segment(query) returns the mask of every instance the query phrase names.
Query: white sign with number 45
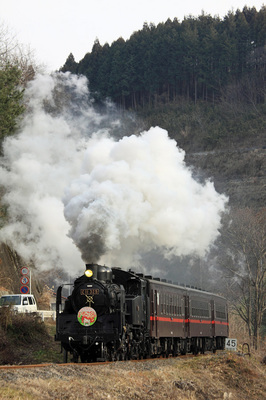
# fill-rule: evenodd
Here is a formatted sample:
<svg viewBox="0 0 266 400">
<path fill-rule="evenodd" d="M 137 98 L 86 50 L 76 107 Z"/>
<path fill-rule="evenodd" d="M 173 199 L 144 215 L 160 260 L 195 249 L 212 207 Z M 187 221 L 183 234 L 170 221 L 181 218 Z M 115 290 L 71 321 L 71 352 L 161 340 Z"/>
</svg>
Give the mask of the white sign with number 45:
<svg viewBox="0 0 266 400">
<path fill-rule="evenodd" d="M 237 339 L 235 339 L 227 338 L 225 341 L 225 349 L 228 350 L 235 350 L 236 352 L 237 348 Z"/>
</svg>

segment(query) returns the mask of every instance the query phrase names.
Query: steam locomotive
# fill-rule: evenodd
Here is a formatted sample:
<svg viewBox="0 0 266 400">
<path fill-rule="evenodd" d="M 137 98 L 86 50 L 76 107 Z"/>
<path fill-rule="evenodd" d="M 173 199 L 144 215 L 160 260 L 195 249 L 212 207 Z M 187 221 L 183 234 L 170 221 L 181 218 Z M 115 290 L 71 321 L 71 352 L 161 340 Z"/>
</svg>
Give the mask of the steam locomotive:
<svg viewBox="0 0 266 400">
<path fill-rule="evenodd" d="M 58 288 L 56 302 L 56 331 L 55 340 L 61 342 L 65 363 L 70 353 L 74 362 L 85 362 L 133 359 L 184 354 L 190 352 L 196 354 L 208 350 L 224 349 L 225 339 L 228 335 L 228 314 L 226 301 L 223 297 L 197 289 L 186 287 L 131 271 L 125 271 L 119 268 L 110 268 L 96 264 L 87 264 L 85 273 L 75 280 L 73 290 L 66 300 L 63 307 L 62 292 L 63 285 Z"/>
</svg>

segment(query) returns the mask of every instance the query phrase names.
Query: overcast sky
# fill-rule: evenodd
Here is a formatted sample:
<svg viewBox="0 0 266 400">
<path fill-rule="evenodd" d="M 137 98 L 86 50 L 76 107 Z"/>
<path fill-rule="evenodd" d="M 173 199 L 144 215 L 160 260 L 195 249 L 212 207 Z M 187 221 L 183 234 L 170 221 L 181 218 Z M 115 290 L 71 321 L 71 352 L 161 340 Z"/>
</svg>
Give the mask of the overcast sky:
<svg viewBox="0 0 266 400">
<path fill-rule="evenodd" d="M 191 15 L 196 17 L 200 15 L 202 11 L 213 16 L 219 15 L 222 19 L 230 11 L 242 10 L 244 6 L 255 7 L 258 12 L 266 1 L 260 0 L 181 0 L 136 0 L 130 1 L 121 0 L 0 0 L 0 22 L 5 24 L 16 35 L 19 42 L 25 45 L 29 45 L 35 52 L 36 62 L 45 64 L 48 71 L 59 69 L 65 62 L 68 55 L 72 52 L 76 61 L 80 61 L 86 53 L 91 51 L 94 42 L 97 37 L 102 45 L 107 42 L 111 43 L 121 37 L 128 39 L 134 31 L 142 29 L 144 22 L 157 24 L 176 17 L 181 22 L 185 16 Z"/>
</svg>

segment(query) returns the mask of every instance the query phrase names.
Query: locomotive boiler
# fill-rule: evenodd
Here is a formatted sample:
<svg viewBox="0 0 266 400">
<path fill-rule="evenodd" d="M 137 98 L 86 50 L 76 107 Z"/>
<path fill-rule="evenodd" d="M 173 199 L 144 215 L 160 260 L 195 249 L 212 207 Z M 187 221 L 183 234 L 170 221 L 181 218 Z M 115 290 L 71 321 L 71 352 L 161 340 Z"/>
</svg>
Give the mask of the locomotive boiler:
<svg viewBox="0 0 266 400">
<path fill-rule="evenodd" d="M 169 282 L 118 268 L 110 268 L 96 264 L 87 264 L 85 273 L 75 280 L 72 293 L 68 296 L 63 307 L 62 296 L 62 285 L 57 289 L 56 312 L 56 331 L 55 340 L 61 341 L 65 363 L 68 359 L 70 353 L 74 361 L 88 362 L 95 361 L 120 360 L 183 354 L 190 352 L 196 353 L 224 348 L 225 339 L 228 335 L 228 318 L 226 301 L 223 297 L 200 290 L 182 286 Z"/>
</svg>

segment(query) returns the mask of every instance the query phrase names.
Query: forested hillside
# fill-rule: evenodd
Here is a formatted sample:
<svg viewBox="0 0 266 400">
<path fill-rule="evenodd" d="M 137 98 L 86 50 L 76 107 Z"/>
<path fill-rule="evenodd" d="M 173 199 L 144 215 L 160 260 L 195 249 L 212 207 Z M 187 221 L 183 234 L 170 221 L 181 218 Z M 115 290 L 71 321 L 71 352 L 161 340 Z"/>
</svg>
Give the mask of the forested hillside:
<svg viewBox="0 0 266 400">
<path fill-rule="evenodd" d="M 265 172 L 266 94 L 265 75 L 266 53 L 266 9 L 264 5 L 260 11 L 245 7 L 242 11 L 230 12 L 222 19 L 202 13 L 198 18 L 190 16 L 181 21 L 169 20 L 156 26 L 144 24 L 143 29 L 133 33 L 129 40 L 119 39 L 111 44 L 102 45 L 96 40 L 91 52 L 87 53 L 82 60 L 76 62 L 71 52 L 61 70 L 84 75 L 88 78 L 90 91 L 99 105 L 108 97 L 122 110 L 132 111 L 139 117 L 137 129 L 131 129 L 131 134 L 157 125 L 167 130 L 170 137 L 175 139 L 178 145 L 186 151 L 186 163 L 190 165 L 198 179 L 210 178 L 218 191 L 227 195 L 229 199 L 230 214 L 221 231 L 221 237 L 209 258 L 203 261 L 193 259 L 176 261 L 174 266 L 168 265 L 169 277 L 178 270 L 179 279 L 197 286 L 203 283 L 208 290 L 220 291 L 230 299 L 231 307 L 241 316 L 256 348 L 260 340 L 260 335 L 265 335 L 265 223 L 266 179 Z M 160 260 L 165 266 L 167 260 Z"/>
<path fill-rule="evenodd" d="M 242 11 L 230 12 L 222 19 L 202 13 L 199 17 L 186 17 L 181 23 L 176 19 L 167 21 L 156 26 L 152 24 L 144 24 L 143 29 L 133 33 L 128 41 L 120 38 L 111 44 L 102 45 L 96 40 L 91 52 L 87 53 L 81 61 L 76 63 L 71 52 L 61 70 L 84 75 L 89 79 L 91 91 L 97 99 L 109 98 L 124 108 L 137 109 L 160 103 L 168 103 L 181 97 L 187 100 L 191 100 L 195 103 L 199 100 L 217 102 L 224 98 L 231 102 L 240 101 L 253 105 L 265 103 L 265 63 L 266 9 L 264 5 L 260 10 L 245 7 Z"/>
</svg>

